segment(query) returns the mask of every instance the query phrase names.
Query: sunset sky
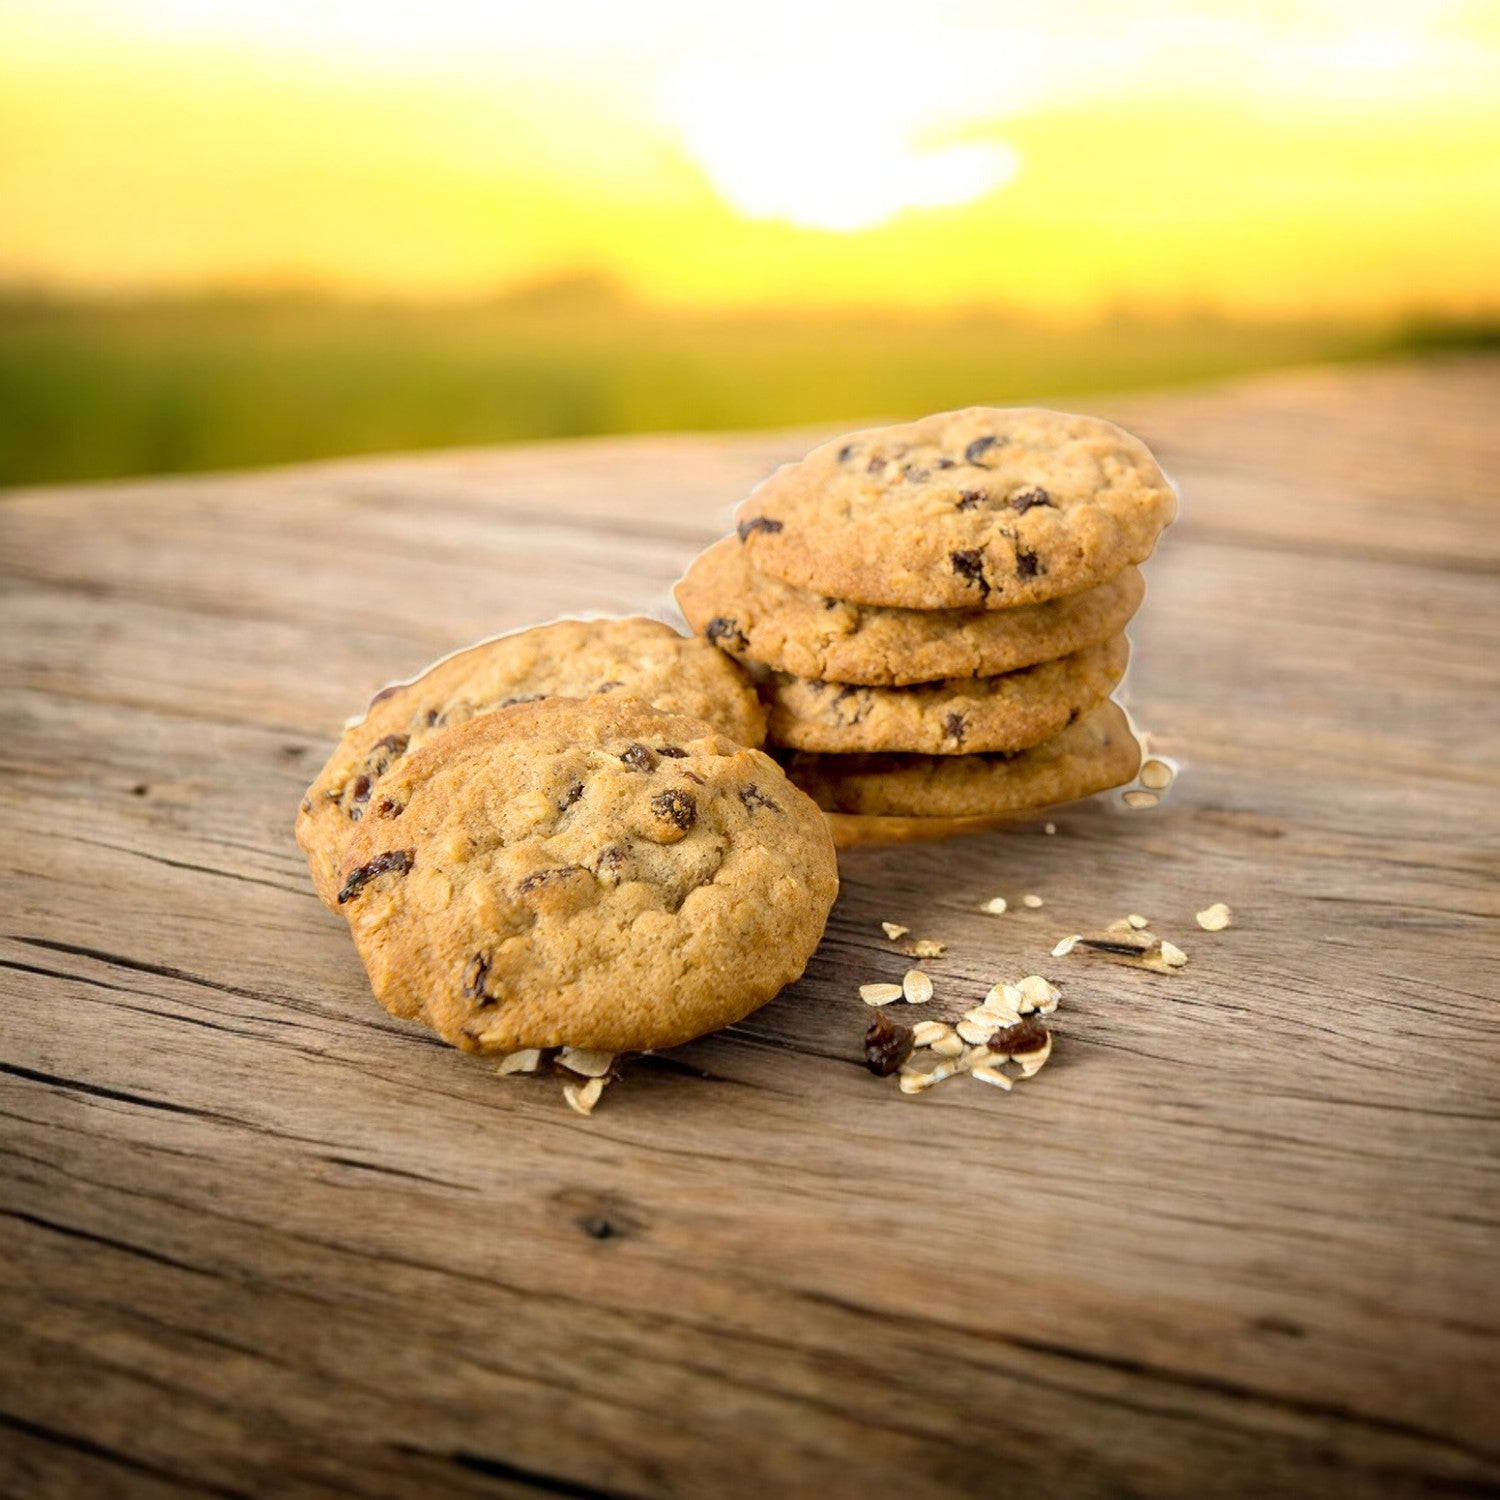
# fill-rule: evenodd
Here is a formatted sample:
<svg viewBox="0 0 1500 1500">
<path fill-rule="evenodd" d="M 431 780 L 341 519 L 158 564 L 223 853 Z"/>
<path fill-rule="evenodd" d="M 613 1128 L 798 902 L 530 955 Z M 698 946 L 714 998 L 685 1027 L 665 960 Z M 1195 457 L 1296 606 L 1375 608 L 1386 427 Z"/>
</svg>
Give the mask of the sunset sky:
<svg viewBox="0 0 1500 1500">
<path fill-rule="evenodd" d="M 107 290 L 291 284 L 425 296 L 467 295 L 570 273 L 601 273 L 654 300 L 716 304 L 765 302 L 998 303 L 1069 316 L 1123 304 L 1151 308 L 1207 305 L 1238 314 L 1473 312 L 1500 306 L 1500 7 L 1492 3 L 1119 3 L 1115 0 L 821 4 L 814 0 L 490 3 L 366 0 L 0 0 L 0 281 Z"/>
</svg>

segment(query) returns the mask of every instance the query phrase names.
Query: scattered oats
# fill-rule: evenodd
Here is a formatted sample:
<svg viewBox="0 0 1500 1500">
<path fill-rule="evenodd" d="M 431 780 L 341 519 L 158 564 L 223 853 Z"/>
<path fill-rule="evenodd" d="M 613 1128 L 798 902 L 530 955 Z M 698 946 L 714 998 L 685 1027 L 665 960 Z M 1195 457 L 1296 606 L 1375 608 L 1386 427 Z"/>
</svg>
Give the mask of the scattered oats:
<svg viewBox="0 0 1500 1500">
<path fill-rule="evenodd" d="M 585 1116 L 591 1115 L 601 1096 L 606 1082 L 603 1077 L 593 1077 L 581 1085 L 569 1082 L 563 1084 L 563 1093 L 567 1103 L 577 1112 Z"/>
<path fill-rule="evenodd" d="M 1022 897 L 1022 903 L 1026 908 L 1033 909 L 1040 909 L 1044 904 L 1043 899 L 1035 894 L 1027 894 Z"/>
<path fill-rule="evenodd" d="M 609 1052 L 574 1048 L 565 1046 L 561 1050 L 557 1059 L 560 1065 L 569 1071 L 590 1078 L 598 1078 L 607 1075 L 613 1063 L 615 1054 Z"/>
<path fill-rule="evenodd" d="M 1162 940 L 1160 947 L 1160 954 L 1163 961 L 1172 968 L 1180 968 L 1186 965 L 1188 961 L 1188 955 L 1169 941 Z"/>
<path fill-rule="evenodd" d="M 907 935 L 911 931 L 909 927 L 889 922 L 882 922 L 881 926 L 886 937 L 893 941 Z"/>
<path fill-rule="evenodd" d="M 902 1092 L 909 1094 L 919 1093 L 952 1076 L 958 1071 L 957 1061 L 945 1059 L 929 1069 L 908 1064 L 901 1068 L 898 1079 L 898 1085 Z"/>
<path fill-rule="evenodd" d="M 934 991 L 931 979 L 922 970 L 912 969 L 907 972 L 902 982 L 902 991 L 908 1004 L 923 1004 L 931 1001 Z"/>
<path fill-rule="evenodd" d="M 931 1044 L 931 1050 L 938 1055 L 947 1058 L 962 1058 L 966 1051 L 964 1042 L 956 1033 L 950 1029 L 945 1028 L 948 1034 Z"/>
<path fill-rule="evenodd" d="M 908 956 L 919 958 L 933 958 L 941 956 L 946 950 L 947 944 L 938 940 L 926 939 L 920 939 L 906 946 L 905 951 Z"/>
<path fill-rule="evenodd" d="M 1019 1009 L 1024 999 L 1024 992 L 1019 986 L 1002 983 L 991 988 L 982 1003 L 982 1008 L 993 1011 L 1015 1011 Z"/>
<path fill-rule="evenodd" d="M 920 1021 L 913 1028 L 913 1042 L 916 1047 L 931 1047 L 937 1042 L 953 1034 L 951 1028 L 943 1023 L 934 1021 Z"/>
<path fill-rule="evenodd" d="M 1031 1078 L 1039 1071 L 1049 1058 L 1052 1048 L 1052 1037 L 1049 1031 L 1046 1041 L 1042 1047 L 1029 1052 L 1014 1054 L 1011 1060 L 1021 1069 L 1022 1078 Z"/>
<path fill-rule="evenodd" d="M 1132 929 L 1141 930 L 1147 928 L 1148 924 L 1148 919 L 1144 916 L 1137 914 L 1130 914 L 1125 919 L 1126 924 Z"/>
<path fill-rule="evenodd" d="M 1001 1024 L 997 1018 L 981 1022 L 966 1018 L 959 1022 L 956 1028 L 957 1035 L 965 1041 L 976 1045 L 984 1042 Z"/>
<path fill-rule="evenodd" d="M 1141 767 L 1138 778 L 1144 787 L 1157 791 L 1165 789 L 1172 783 L 1175 774 L 1170 764 L 1158 759 L 1150 759 Z"/>
<path fill-rule="evenodd" d="M 1047 1011 L 1054 1009 L 1061 996 L 1061 991 L 1042 976 L 1033 974 L 1022 979 L 1016 987 L 1024 1003 L 1017 1007 L 1024 1013 L 1032 1009 Z"/>
<path fill-rule="evenodd" d="M 540 1065 L 542 1054 L 541 1049 L 527 1049 L 509 1054 L 502 1058 L 495 1070 L 497 1075 L 504 1076 L 512 1074 L 527 1074 L 536 1072 Z"/>
<path fill-rule="evenodd" d="M 1007 910 L 1007 902 L 1005 898 L 997 896 L 986 902 L 980 910 L 990 914 L 1004 914 Z"/>
<path fill-rule="evenodd" d="M 1124 793 L 1122 799 L 1126 806 L 1133 809 L 1144 809 L 1156 806 L 1160 799 L 1154 791 L 1129 790 Z"/>
<path fill-rule="evenodd" d="M 1049 836 L 1057 834 L 1057 825 L 1052 822 L 1047 822 L 1044 827 L 1044 833 Z"/>
<path fill-rule="evenodd" d="M 1075 934 L 1062 938 L 1051 951 L 1051 957 L 1063 957 L 1070 953 L 1081 939 L 1081 935 Z"/>
<path fill-rule="evenodd" d="M 1224 902 L 1217 902 L 1196 914 L 1196 921 L 1203 930 L 1214 932 L 1220 931 L 1231 925 L 1231 910 Z"/>
<path fill-rule="evenodd" d="M 860 986 L 859 991 L 861 999 L 868 1005 L 876 1006 L 887 1004 L 902 998 L 903 991 L 901 986 L 889 983 L 873 983 Z"/>
<path fill-rule="evenodd" d="M 1009 1091 L 1013 1088 L 1013 1080 L 995 1064 L 984 1063 L 973 1067 L 969 1071 L 972 1077 L 987 1084 Z"/>
</svg>

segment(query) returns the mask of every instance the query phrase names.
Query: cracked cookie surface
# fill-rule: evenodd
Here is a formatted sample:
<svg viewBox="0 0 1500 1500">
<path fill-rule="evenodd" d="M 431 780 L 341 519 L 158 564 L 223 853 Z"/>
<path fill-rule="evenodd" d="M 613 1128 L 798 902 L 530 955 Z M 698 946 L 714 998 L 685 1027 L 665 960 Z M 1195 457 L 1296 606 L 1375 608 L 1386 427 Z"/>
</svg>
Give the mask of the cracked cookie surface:
<svg viewBox="0 0 1500 1500">
<path fill-rule="evenodd" d="M 1077 593 L 1099 585 L 1147 557 L 1177 508 L 1172 486 L 1142 442 L 1104 420 L 1029 408 L 967 408 L 896 426 L 866 430 L 830 441 L 769 477 L 737 510 L 737 533 L 754 568 L 804 589 L 860 604 L 915 609 L 1004 609 Z"/>
<path fill-rule="evenodd" d="M 825 755 L 799 752 L 790 758 L 787 774 L 828 812 L 893 817 L 956 818 L 983 817 L 1055 806 L 1126 783 L 1134 777 L 1140 765 L 1140 749 L 1122 709 L 1107 701 L 1047 742 L 1017 753 L 940 756 L 912 754 Z"/>
<path fill-rule="evenodd" d="M 761 685 L 772 742 L 798 749 L 839 754 L 884 751 L 957 756 L 1024 749 L 1055 736 L 1108 696 L 1124 674 L 1130 651 L 1124 635 L 1072 655 L 999 676 L 955 679 L 906 687 L 857 686 L 775 675 Z"/>
<path fill-rule="evenodd" d="M 1140 570 L 1129 566 L 1114 578 L 1085 592 L 1008 610 L 913 610 L 860 605 L 815 594 L 755 570 L 737 539 L 730 536 L 699 555 L 675 589 L 675 596 L 691 629 L 737 659 L 759 663 L 794 676 L 861 685 L 902 686 L 947 678 L 996 675 L 1067 655 L 1118 635 L 1137 610 L 1146 590 Z"/>
<path fill-rule="evenodd" d="M 360 820 L 343 859 L 339 897 L 377 998 L 398 1016 L 423 1020 L 456 1047 L 497 1052 L 565 1045 L 616 1052 L 672 1046 L 743 1018 L 799 976 L 821 937 L 838 885 L 832 840 L 821 812 L 764 753 L 739 745 L 702 721 L 659 712 L 621 694 L 582 700 L 552 698 L 490 713 L 456 727 L 389 770 L 375 786 L 375 801 L 392 809 Z"/>
<path fill-rule="evenodd" d="M 442 660 L 415 679 L 382 689 L 361 719 L 344 731 L 338 746 L 305 795 L 296 825 L 296 838 L 306 854 L 315 887 L 325 904 L 335 906 L 341 859 L 354 826 L 371 810 L 374 785 L 385 772 L 448 728 L 504 706 L 549 695 L 576 697 L 619 691 L 666 710 L 706 720 L 740 743 L 758 747 L 764 737 L 764 716 L 748 679 L 725 655 L 659 621 L 641 617 L 595 620 L 564 620 L 486 641 Z"/>
</svg>

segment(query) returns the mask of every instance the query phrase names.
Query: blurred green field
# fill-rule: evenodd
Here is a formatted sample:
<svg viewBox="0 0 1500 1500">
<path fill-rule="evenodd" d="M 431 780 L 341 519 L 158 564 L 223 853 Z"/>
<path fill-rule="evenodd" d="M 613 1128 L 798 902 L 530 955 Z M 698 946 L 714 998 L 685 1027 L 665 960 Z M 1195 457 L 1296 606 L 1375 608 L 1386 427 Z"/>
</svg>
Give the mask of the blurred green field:
<svg viewBox="0 0 1500 1500">
<path fill-rule="evenodd" d="M 1172 383 L 1313 360 L 1360 358 L 1449 339 L 1449 331 L 1318 323 L 1241 324 L 1205 315 L 1153 319 L 1122 314 L 1087 326 L 1049 326 L 992 310 L 935 314 L 777 311 L 719 313 L 656 309 L 631 302 L 601 284 L 576 281 L 464 306 L 362 303 L 293 295 L 114 302 L 0 294 L 0 485 L 253 466 L 348 454 L 645 430 L 739 428 L 911 414 L 974 402 L 999 402 Z"/>
</svg>

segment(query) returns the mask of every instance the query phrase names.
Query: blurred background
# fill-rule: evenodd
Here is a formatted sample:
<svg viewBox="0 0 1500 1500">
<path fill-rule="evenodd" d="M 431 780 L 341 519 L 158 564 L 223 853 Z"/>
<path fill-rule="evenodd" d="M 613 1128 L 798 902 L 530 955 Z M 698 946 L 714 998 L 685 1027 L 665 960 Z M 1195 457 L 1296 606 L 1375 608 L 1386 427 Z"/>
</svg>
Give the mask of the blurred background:
<svg viewBox="0 0 1500 1500">
<path fill-rule="evenodd" d="M 1121 5 L 1102 0 L 714 4 L 709 0 L 388 3 L 384 0 L 0 0 L 0 484 L 252 465 L 339 454 L 637 430 L 815 423 L 1168 383 L 1300 362 L 1496 344 L 1500 296 L 1500 8 L 1490 0 L 1279 0 Z"/>
</svg>

